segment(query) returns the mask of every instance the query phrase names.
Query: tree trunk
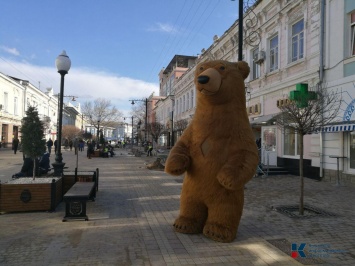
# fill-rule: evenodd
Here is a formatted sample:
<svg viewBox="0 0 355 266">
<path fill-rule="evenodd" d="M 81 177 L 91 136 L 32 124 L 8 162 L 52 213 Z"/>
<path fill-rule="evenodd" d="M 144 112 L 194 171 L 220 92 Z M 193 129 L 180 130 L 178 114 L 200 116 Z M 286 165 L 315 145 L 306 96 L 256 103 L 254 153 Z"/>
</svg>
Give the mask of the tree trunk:
<svg viewBox="0 0 355 266">
<path fill-rule="evenodd" d="M 303 163 L 303 159 L 304 149 L 303 140 L 304 136 L 302 133 L 300 137 L 300 145 L 299 143 L 300 154 L 299 168 L 300 176 L 300 198 L 299 209 L 299 213 L 300 215 L 304 215 L 304 182 Z"/>
<path fill-rule="evenodd" d="M 33 180 L 35 180 L 36 170 L 36 158 L 34 158 L 33 163 Z"/>
</svg>

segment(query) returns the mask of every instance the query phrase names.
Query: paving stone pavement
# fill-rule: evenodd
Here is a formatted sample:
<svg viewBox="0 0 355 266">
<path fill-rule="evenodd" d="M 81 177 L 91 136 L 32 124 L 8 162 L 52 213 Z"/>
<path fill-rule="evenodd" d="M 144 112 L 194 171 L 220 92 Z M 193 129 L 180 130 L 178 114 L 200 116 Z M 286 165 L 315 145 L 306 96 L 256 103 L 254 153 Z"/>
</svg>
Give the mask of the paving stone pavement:
<svg viewBox="0 0 355 266">
<path fill-rule="evenodd" d="M 354 202 L 355 198 L 354 187 L 345 186 L 305 179 L 305 203 L 312 206 L 337 214 L 337 217 L 316 217 L 304 219 L 291 218 L 274 210 L 277 206 L 284 205 L 297 204 L 299 199 L 299 176 L 271 176 L 264 178 L 257 177 L 247 184 L 244 211 L 236 240 L 231 243 L 220 243 L 210 240 L 202 235 L 187 235 L 173 232 L 172 225 L 179 212 L 179 197 L 183 178 L 170 176 L 163 172 L 146 170 L 145 164 L 154 161 L 154 157 L 134 157 L 126 150 L 116 149 L 116 157 L 87 159 L 84 152 L 77 157 L 71 151 L 63 151 L 63 158 L 70 170 L 75 168 L 77 158 L 80 171 L 100 169 L 99 191 L 95 202 L 88 202 L 87 207 L 88 221 L 74 221 L 62 222 L 65 207 L 63 202 L 59 204 L 55 212 L 8 213 L 0 215 L 0 265 L 243 265 L 355 265 L 355 213 Z M 7 181 L 12 174 L 19 171 L 22 163 L 22 153 L 12 154 L 11 150 L 0 149 L 0 179 L 2 183 Z M 291 257 L 291 243 L 295 243 L 299 249 L 301 243 L 305 243 L 306 258 L 298 261 Z M 284 243 L 285 253 L 273 244 L 275 242 Z"/>
</svg>

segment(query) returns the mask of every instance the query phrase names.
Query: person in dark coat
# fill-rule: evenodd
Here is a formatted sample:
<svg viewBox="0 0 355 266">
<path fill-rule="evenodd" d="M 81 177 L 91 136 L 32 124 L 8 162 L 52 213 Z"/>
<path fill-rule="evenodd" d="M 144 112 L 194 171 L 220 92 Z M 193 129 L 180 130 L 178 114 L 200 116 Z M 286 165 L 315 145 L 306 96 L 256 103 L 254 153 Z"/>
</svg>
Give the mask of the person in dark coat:
<svg viewBox="0 0 355 266">
<path fill-rule="evenodd" d="M 12 149 L 14 150 L 14 154 L 16 154 L 18 149 L 19 141 L 20 140 L 16 137 L 15 137 L 12 142 Z"/>
<path fill-rule="evenodd" d="M 56 155 L 58 147 L 57 146 L 58 142 L 56 139 L 54 142 L 55 153 Z"/>
<path fill-rule="evenodd" d="M 50 137 L 46 144 L 47 145 L 49 156 L 51 154 L 51 150 L 53 145 L 53 142 L 51 138 Z"/>
<path fill-rule="evenodd" d="M 87 155 L 88 159 L 91 159 L 91 156 L 94 151 L 94 147 L 91 141 L 90 140 L 87 144 L 88 146 L 87 151 Z"/>
<path fill-rule="evenodd" d="M 41 158 L 39 162 L 39 172 L 40 174 L 44 174 L 48 173 L 48 172 L 50 169 L 50 164 L 49 153 L 44 153 Z"/>
</svg>

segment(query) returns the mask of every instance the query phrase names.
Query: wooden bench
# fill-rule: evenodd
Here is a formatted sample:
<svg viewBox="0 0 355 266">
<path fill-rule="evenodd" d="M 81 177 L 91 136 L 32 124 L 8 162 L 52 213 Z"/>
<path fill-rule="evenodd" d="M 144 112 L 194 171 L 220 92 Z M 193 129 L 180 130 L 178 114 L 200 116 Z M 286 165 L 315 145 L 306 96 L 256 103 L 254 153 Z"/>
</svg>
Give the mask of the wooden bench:
<svg viewBox="0 0 355 266">
<path fill-rule="evenodd" d="M 64 222 L 70 219 L 85 219 L 85 221 L 90 220 L 86 214 L 86 201 L 90 200 L 94 201 L 96 196 L 96 182 L 76 182 L 63 197 L 66 207 L 65 215 L 62 221 Z"/>
<path fill-rule="evenodd" d="M 93 154 L 92 153 L 91 157 L 100 157 L 100 150 L 95 150 Z"/>
</svg>

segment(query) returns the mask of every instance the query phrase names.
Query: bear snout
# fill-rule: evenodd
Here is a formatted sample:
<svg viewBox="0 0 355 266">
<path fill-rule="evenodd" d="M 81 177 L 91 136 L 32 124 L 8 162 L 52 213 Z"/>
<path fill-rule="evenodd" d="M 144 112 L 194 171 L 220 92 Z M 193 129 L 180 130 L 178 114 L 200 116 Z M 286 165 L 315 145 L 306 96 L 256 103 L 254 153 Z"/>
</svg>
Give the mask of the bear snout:
<svg viewBox="0 0 355 266">
<path fill-rule="evenodd" d="M 204 84 L 208 83 L 210 78 L 207 76 L 199 76 L 197 79 L 198 83 L 203 84 Z"/>
</svg>

